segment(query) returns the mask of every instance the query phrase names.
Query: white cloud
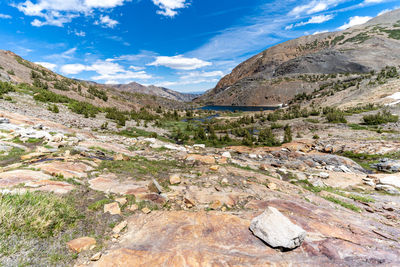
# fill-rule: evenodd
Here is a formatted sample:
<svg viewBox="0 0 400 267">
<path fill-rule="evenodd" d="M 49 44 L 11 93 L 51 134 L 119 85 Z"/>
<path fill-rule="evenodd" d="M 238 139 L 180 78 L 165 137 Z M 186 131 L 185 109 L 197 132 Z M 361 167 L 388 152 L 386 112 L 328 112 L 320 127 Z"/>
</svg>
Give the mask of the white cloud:
<svg viewBox="0 0 400 267">
<path fill-rule="evenodd" d="M 193 72 L 185 73 L 181 74 L 181 75 L 180 79 L 183 80 L 195 79 L 202 78 L 219 77 L 221 77 L 225 74 L 221 71 L 211 71 L 209 72 Z"/>
<path fill-rule="evenodd" d="M 36 27 L 40 27 L 45 25 L 49 25 L 61 27 L 65 24 L 71 22 L 73 18 L 77 17 L 83 14 L 87 15 L 91 13 L 96 9 L 108 9 L 123 5 L 126 2 L 132 1 L 130 0 L 106 0 L 108 1 L 100 0 L 39 0 L 35 3 L 28 0 L 27 1 L 13 5 L 27 16 L 39 17 L 33 20 L 31 24 Z"/>
<path fill-rule="evenodd" d="M 349 22 L 345 24 L 338 28 L 340 30 L 344 30 L 354 26 L 363 24 L 369 21 L 369 20 L 373 18 L 369 16 L 353 16 L 355 17 L 350 17 Z"/>
<path fill-rule="evenodd" d="M 187 58 L 181 55 L 176 55 L 178 56 L 167 57 L 169 56 L 158 56 L 155 61 L 147 65 L 152 66 L 163 66 L 174 69 L 183 70 L 192 70 L 197 69 L 208 66 L 210 66 L 213 64 L 210 62 L 204 61 L 200 59 L 196 58 Z"/>
<path fill-rule="evenodd" d="M 138 71 L 136 72 L 124 69 L 124 67 L 119 64 L 108 61 L 102 61 L 100 60 L 90 65 L 76 64 L 66 64 L 61 67 L 61 72 L 67 75 L 73 75 L 78 74 L 85 71 L 92 71 L 97 73 L 98 75 L 93 76 L 90 78 L 97 81 L 101 80 L 111 82 L 109 81 L 119 83 L 115 81 L 121 81 L 122 84 L 123 81 L 135 79 L 143 79 L 143 80 L 152 78 L 152 76 L 144 71 Z"/>
<path fill-rule="evenodd" d="M 83 31 L 74 31 L 74 34 L 77 36 L 81 37 L 85 37 L 86 35 L 87 34 Z"/>
<path fill-rule="evenodd" d="M 90 70 L 89 67 L 82 64 L 66 64 L 68 65 L 63 65 L 61 68 L 61 72 L 67 75 L 76 74 L 81 73 L 81 72 Z"/>
<path fill-rule="evenodd" d="M 154 4 L 160 8 L 161 9 L 157 11 L 157 15 L 158 14 L 169 17 L 173 17 L 179 13 L 175 10 L 184 8 L 188 6 L 187 0 L 152 0 Z"/>
<path fill-rule="evenodd" d="M 119 22 L 110 18 L 107 14 L 106 16 L 101 15 L 100 18 L 100 20 L 95 22 L 96 25 L 102 25 L 103 27 L 114 28 Z"/>
<path fill-rule="evenodd" d="M 306 4 L 297 6 L 290 11 L 288 15 L 294 16 L 298 16 L 302 14 L 312 14 L 327 10 L 328 9 L 335 6 L 341 2 L 343 2 L 343 0 L 322 0 L 316 1 L 318 0 L 313 0 Z"/>
<path fill-rule="evenodd" d="M 34 63 L 42 66 L 53 71 L 54 71 L 57 66 L 57 65 L 52 63 L 46 62 L 36 62 Z"/>
<path fill-rule="evenodd" d="M 11 19 L 12 17 L 12 16 L 5 14 L 1 14 L 0 12 L 0 19 Z"/>
<path fill-rule="evenodd" d="M 335 17 L 332 15 L 317 15 L 319 16 L 314 16 L 309 19 L 308 21 L 302 22 L 296 24 L 295 27 L 303 26 L 309 24 L 320 24 L 333 19 Z"/>
<path fill-rule="evenodd" d="M 146 69 L 144 67 L 134 66 L 130 66 L 129 69 L 133 69 L 134 71 L 138 71 Z"/>
</svg>

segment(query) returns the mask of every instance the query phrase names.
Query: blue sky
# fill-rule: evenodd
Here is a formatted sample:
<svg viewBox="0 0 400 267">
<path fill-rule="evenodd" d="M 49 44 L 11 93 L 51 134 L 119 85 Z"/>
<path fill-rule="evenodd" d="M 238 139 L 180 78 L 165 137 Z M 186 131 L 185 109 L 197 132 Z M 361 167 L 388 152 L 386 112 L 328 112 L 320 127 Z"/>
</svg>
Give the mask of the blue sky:
<svg viewBox="0 0 400 267">
<path fill-rule="evenodd" d="M 399 0 L 314 0 L 308 1 L 296 0 L 276 1 L 246 0 L 24 0 L 0 0 L 0 49 L 10 50 L 33 62 L 37 62 L 67 77 L 91 80 L 101 83 L 126 83 L 134 81 L 146 85 L 153 84 L 185 92 L 197 92 L 212 88 L 222 76 L 229 73 L 237 64 L 275 44 L 304 35 L 327 31 L 334 31 L 365 22 L 383 12 L 400 7 Z"/>
</svg>

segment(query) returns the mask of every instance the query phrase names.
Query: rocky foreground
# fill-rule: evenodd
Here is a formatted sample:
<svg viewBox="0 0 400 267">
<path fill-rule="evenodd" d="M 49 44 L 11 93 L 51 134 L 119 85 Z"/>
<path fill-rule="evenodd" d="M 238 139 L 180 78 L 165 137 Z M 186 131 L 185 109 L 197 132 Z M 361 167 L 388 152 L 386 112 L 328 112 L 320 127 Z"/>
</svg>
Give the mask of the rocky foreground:
<svg viewBox="0 0 400 267">
<path fill-rule="evenodd" d="M 399 196 L 400 174 L 372 174 L 350 159 L 337 155 L 338 151 L 353 148 L 359 152 L 375 149 L 374 153 L 398 151 L 400 144 L 392 140 L 378 145 L 375 140 L 361 142 L 349 140 L 343 143 L 326 140 L 298 140 L 280 147 L 266 148 L 231 147 L 223 149 L 206 148 L 202 145 L 181 146 L 149 138 L 131 138 L 64 127 L 55 122 L 0 110 L 0 187 L 2 195 L 16 195 L 28 192 L 43 192 L 76 202 L 82 217 L 56 235 L 55 239 L 29 239 L 29 246 L 20 245 L 18 238 L 7 235 L 3 243 L 9 246 L 18 245 L 18 249 L 4 253 L 0 249 L 0 263 L 5 266 L 16 266 L 22 263 L 30 265 L 123 266 L 336 266 L 400 266 L 400 200 Z M 382 161 L 379 166 L 396 172 L 397 161 Z M 44 251 L 53 257 L 37 256 Z M 6 218 L 3 211 L 0 215 L 0 221 Z"/>
</svg>

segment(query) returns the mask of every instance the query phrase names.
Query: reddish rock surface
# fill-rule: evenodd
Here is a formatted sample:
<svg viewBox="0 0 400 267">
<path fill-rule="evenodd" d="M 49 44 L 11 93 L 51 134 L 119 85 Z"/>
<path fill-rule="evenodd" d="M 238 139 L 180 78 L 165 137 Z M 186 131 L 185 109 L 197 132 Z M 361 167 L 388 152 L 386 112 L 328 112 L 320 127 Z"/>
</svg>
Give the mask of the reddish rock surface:
<svg viewBox="0 0 400 267">
<path fill-rule="evenodd" d="M 378 227 L 395 235 L 394 239 L 400 237 L 400 230 L 388 227 L 369 220 L 365 218 L 354 218 L 354 213 L 333 211 L 333 209 L 317 207 L 311 204 L 302 207 L 291 201 L 274 200 L 276 201 L 253 203 L 257 207 L 274 206 L 308 232 L 307 238 L 300 248 L 290 251 L 284 252 L 269 247 L 249 231 L 250 220 L 262 212 L 243 212 L 239 215 L 216 212 L 186 212 L 182 211 L 172 212 L 154 211 L 149 215 L 141 214 L 133 215 L 128 221 L 128 230 L 118 245 L 105 255 L 94 266 L 207 266 L 307 266 L 375 266 L 380 263 L 386 266 L 396 266 L 400 264 L 398 253 L 400 249 L 399 243 L 375 234 L 372 230 Z"/>
</svg>

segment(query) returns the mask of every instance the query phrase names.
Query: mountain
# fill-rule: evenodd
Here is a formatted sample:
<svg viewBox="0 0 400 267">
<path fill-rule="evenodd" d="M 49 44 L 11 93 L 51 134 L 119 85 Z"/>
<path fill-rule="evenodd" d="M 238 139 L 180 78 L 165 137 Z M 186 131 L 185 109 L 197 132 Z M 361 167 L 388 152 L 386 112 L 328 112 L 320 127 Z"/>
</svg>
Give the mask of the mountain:
<svg viewBox="0 0 400 267">
<path fill-rule="evenodd" d="M 170 99 L 177 101 L 188 102 L 192 101 L 192 100 L 197 97 L 201 95 L 197 94 L 192 94 L 182 93 L 169 89 L 152 85 L 148 86 L 145 86 L 135 82 L 131 82 L 133 83 L 126 84 L 122 84 L 110 85 L 110 87 L 114 88 L 120 91 L 134 93 L 153 95 Z"/>
<path fill-rule="evenodd" d="M 398 66 L 400 62 L 400 10 L 395 10 L 375 18 L 363 25 L 353 27 L 344 31 L 320 34 L 301 37 L 272 47 L 247 60 L 236 67 L 231 73 L 220 80 L 216 87 L 195 100 L 204 104 L 229 105 L 261 105 L 280 104 L 290 101 L 296 95 L 320 90 L 321 86 L 330 83 L 337 83 L 346 82 L 349 75 L 367 74 L 373 71 L 378 72 L 388 66 Z"/>
<path fill-rule="evenodd" d="M 182 102 L 188 100 L 193 96 L 178 93 L 171 90 L 165 89 L 167 93 L 163 94 L 159 93 L 155 88 L 151 87 L 152 91 L 157 92 L 150 96 L 146 91 L 122 90 L 96 83 L 66 78 L 37 64 L 28 61 L 10 51 L 0 50 L 0 81 L 5 81 L 17 84 L 25 83 L 34 85 L 39 88 L 44 88 L 56 93 L 78 101 L 86 102 L 101 107 L 115 107 L 124 110 L 137 109 L 147 105 L 154 106 L 161 106 L 167 108 L 185 108 L 188 104 Z M 172 97 L 175 92 L 176 98 Z"/>
</svg>

